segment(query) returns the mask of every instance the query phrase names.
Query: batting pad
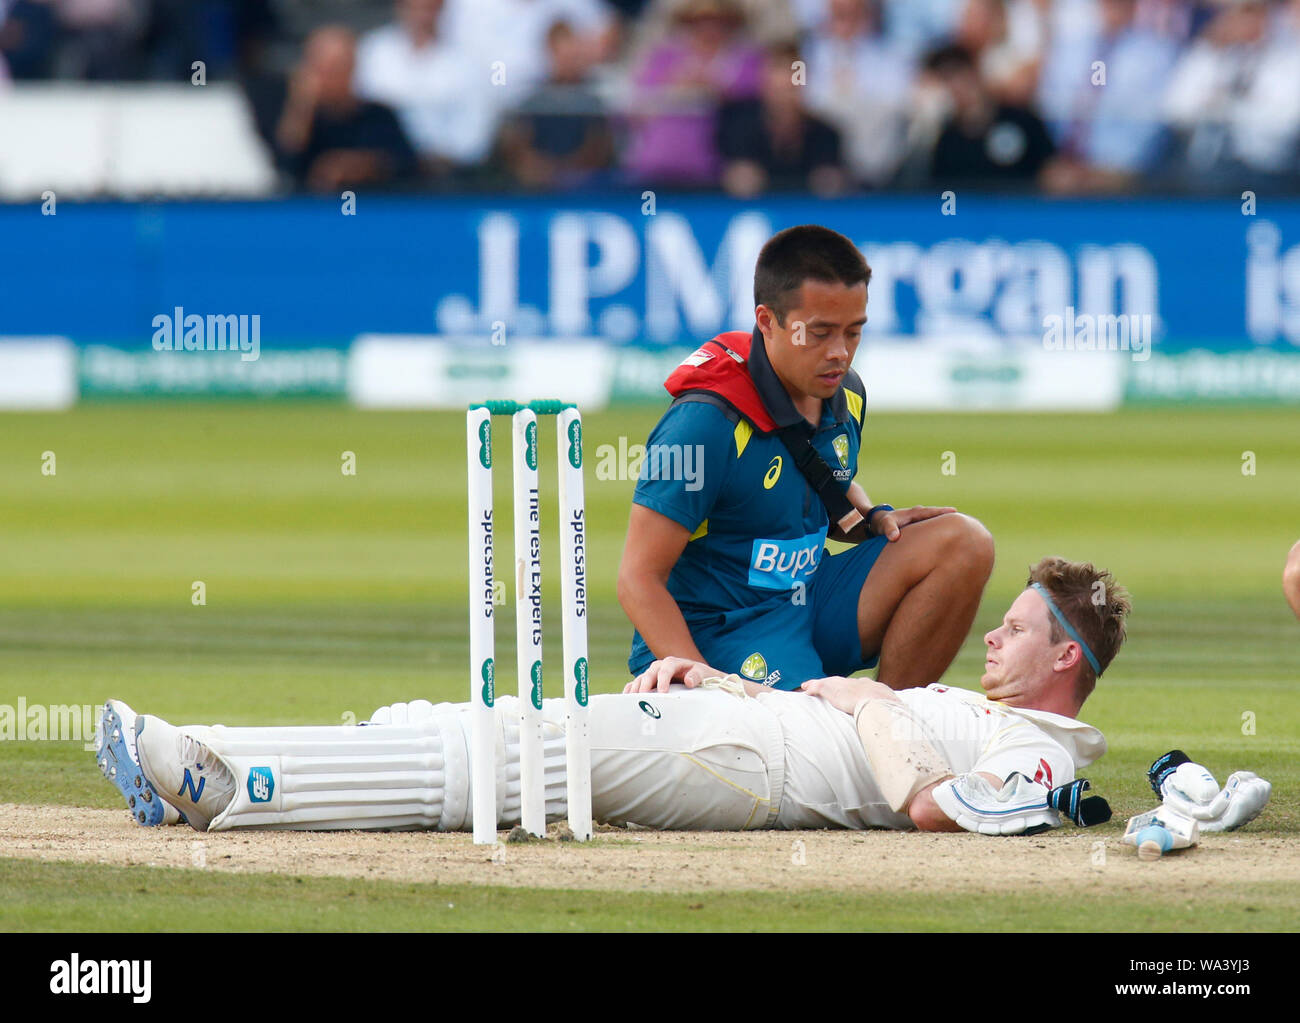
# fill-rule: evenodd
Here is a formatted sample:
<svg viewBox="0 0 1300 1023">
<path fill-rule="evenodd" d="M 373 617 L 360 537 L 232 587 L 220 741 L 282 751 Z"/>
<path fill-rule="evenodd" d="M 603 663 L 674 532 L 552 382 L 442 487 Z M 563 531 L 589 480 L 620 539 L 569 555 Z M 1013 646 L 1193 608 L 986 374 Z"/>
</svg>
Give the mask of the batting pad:
<svg viewBox="0 0 1300 1023">
<path fill-rule="evenodd" d="M 235 800 L 210 823 L 212 831 L 246 828 L 294 830 L 465 830 L 472 827 L 472 780 L 469 761 L 470 716 L 465 705 L 442 704 L 417 723 L 324 727 L 234 728 L 217 726 L 192 731 L 232 769 L 237 781 Z M 520 793 L 518 756 L 519 730 L 517 701 L 503 696 L 496 703 L 497 757 L 496 785 L 499 829 L 519 823 Z M 545 790 L 547 819 L 558 819 L 567 814 L 563 701 L 544 701 Z"/>
</svg>

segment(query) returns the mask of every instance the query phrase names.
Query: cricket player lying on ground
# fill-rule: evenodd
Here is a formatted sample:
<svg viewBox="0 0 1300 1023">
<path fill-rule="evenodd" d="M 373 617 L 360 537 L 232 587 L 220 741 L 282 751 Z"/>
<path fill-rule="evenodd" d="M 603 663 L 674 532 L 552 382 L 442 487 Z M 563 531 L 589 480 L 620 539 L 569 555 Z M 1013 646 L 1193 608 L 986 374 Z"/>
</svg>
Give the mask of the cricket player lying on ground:
<svg viewBox="0 0 1300 1023">
<path fill-rule="evenodd" d="M 600 822 L 677 830 L 880 828 L 1012 834 L 1036 832 L 1060 824 L 1062 812 L 1080 825 L 1109 819 L 1109 808 L 1074 776 L 1107 749 L 1101 733 L 1075 716 L 1123 641 L 1130 600 L 1109 574 L 1088 564 L 1049 558 L 1039 562 L 999 627 L 988 633 L 984 694 L 943 686 L 895 691 L 870 679 L 834 677 L 809 680 L 801 693 L 768 689 L 678 657 L 657 661 L 648 669 L 667 691 L 598 695 L 590 700 L 593 816 Z M 197 829 L 473 829 L 469 706 L 418 702 L 381 708 L 365 726 L 261 728 L 188 726 L 181 729 L 110 700 L 101 725 L 100 767 L 121 790 L 141 824 L 186 821 Z M 518 710 L 513 698 L 497 700 L 497 827 L 519 823 Z M 546 700 L 546 817 L 557 821 L 566 815 L 564 701 Z"/>
</svg>

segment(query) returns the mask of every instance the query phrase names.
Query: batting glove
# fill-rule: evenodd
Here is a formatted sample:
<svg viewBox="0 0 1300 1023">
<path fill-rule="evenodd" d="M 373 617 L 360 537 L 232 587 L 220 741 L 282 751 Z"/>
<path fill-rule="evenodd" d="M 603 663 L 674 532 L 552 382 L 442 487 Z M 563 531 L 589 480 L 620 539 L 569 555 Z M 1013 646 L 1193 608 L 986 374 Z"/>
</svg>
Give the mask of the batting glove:
<svg viewBox="0 0 1300 1023">
<path fill-rule="evenodd" d="M 1271 784 L 1252 772 L 1240 771 L 1232 774 L 1222 790 L 1208 769 L 1191 761 L 1182 751 L 1175 750 L 1158 759 L 1147 773 L 1153 788 L 1166 806 L 1199 822 L 1201 832 L 1215 832 L 1235 830 L 1257 817 L 1267 804 L 1271 795 Z"/>
</svg>

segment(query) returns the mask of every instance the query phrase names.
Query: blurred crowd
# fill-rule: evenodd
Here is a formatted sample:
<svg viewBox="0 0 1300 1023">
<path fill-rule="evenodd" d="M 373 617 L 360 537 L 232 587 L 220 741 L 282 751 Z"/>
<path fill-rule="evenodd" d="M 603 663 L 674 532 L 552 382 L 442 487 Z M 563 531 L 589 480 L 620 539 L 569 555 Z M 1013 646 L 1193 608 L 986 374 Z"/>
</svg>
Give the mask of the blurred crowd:
<svg viewBox="0 0 1300 1023">
<path fill-rule="evenodd" d="M 192 81 L 198 59 L 208 80 L 234 79 L 247 91 L 259 131 L 288 181 L 317 192 L 364 184 L 426 189 L 507 188 L 547 191 L 634 187 L 717 190 L 744 197 L 787 189 L 832 196 L 861 190 L 971 186 L 1068 195 L 1150 191 L 1300 190 L 1300 0 L 374 0 L 0 0 L 0 80 Z"/>
</svg>

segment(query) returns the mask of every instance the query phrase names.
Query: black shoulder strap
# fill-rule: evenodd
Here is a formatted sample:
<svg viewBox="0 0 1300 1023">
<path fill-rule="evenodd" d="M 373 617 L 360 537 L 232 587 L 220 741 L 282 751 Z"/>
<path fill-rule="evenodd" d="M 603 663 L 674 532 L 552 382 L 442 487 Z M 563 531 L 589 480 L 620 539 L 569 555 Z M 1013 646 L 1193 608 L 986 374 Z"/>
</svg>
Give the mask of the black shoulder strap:
<svg viewBox="0 0 1300 1023">
<path fill-rule="evenodd" d="M 836 481 L 832 469 L 812 444 L 802 423 L 779 429 L 776 434 L 789 453 L 795 465 L 820 498 L 827 511 L 830 521 L 850 542 L 859 542 L 867 537 L 866 523 L 858 509 L 854 507 Z"/>
<path fill-rule="evenodd" d="M 859 542 L 867 537 L 866 523 L 861 514 L 852 504 L 835 479 L 833 470 L 812 445 L 803 423 L 797 423 L 774 432 L 787 450 L 795 466 L 819 497 L 827 511 L 831 523 L 839 528 L 841 533 L 852 542 Z M 738 410 L 718 394 L 708 391 L 690 391 L 679 396 L 671 403 L 700 402 L 712 405 L 722 411 L 731 422 L 738 422 L 744 417 Z M 860 393 L 861 384 L 859 379 L 856 389 Z"/>
</svg>

